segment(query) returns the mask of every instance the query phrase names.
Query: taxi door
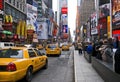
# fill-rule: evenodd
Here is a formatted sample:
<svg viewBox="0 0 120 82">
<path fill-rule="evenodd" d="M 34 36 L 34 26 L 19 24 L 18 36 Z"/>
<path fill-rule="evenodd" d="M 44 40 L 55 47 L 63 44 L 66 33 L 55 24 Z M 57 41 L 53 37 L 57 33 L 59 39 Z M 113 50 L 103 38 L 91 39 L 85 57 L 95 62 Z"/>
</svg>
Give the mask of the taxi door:
<svg viewBox="0 0 120 82">
<path fill-rule="evenodd" d="M 28 49 L 29 56 L 33 66 L 33 70 L 36 71 L 38 68 L 39 70 L 39 58 L 33 49 Z"/>
<path fill-rule="evenodd" d="M 42 67 L 44 66 L 46 62 L 44 61 L 46 61 L 44 57 L 39 50 L 35 49 L 34 50 L 36 51 L 39 58 L 39 63 L 41 68 Z"/>
</svg>

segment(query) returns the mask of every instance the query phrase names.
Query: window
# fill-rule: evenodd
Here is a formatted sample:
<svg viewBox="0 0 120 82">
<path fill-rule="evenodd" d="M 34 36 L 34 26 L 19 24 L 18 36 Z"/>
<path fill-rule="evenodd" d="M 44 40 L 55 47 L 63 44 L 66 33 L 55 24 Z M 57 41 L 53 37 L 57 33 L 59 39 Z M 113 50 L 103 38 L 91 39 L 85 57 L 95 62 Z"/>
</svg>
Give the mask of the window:
<svg viewBox="0 0 120 82">
<path fill-rule="evenodd" d="M 20 10 L 22 10 L 22 4 L 20 4 Z"/>
<path fill-rule="evenodd" d="M 42 56 L 41 52 L 39 50 L 35 49 L 34 49 L 36 52 L 38 56 Z"/>
<path fill-rule="evenodd" d="M 8 46 L 10 45 L 5 43 L 4 46 Z"/>
<path fill-rule="evenodd" d="M 17 8 L 19 8 L 19 2 L 17 2 Z"/>
<path fill-rule="evenodd" d="M 8 48 L 10 49 L 4 49 L 0 51 L 0 58 L 23 58 L 23 50 L 18 49 L 14 49 Z"/>
<path fill-rule="evenodd" d="M 11 0 L 8 0 L 9 3 L 11 3 Z"/>
<path fill-rule="evenodd" d="M 15 0 L 13 0 L 13 4 L 15 7 Z"/>
<path fill-rule="evenodd" d="M 23 12 L 25 12 L 25 8 L 26 9 L 24 5 L 23 7 Z"/>
<path fill-rule="evenodd" d="M 12 16 L 15 17 L 16 13 L 15 15 L 15 10 L 16 9 L 12 8 Z"/>
<path fill-rule="evenodd" d="M 56 48 L 58 47 L 55 45 L 50 45 L 47 47 L 53 49 Z"/>
<path fill-rule="evenodd" d="M 6 5 L 5 8 L 5 12 L 7 15 L 11 14 L 11 7 L 10 6 L 5 4 Z"/>
<path fill-rule="evenodd" d="M 29 57 L 36 57 L 36 56 L 35 52 L 31 49 L 28 49 Z"/>
</svg>

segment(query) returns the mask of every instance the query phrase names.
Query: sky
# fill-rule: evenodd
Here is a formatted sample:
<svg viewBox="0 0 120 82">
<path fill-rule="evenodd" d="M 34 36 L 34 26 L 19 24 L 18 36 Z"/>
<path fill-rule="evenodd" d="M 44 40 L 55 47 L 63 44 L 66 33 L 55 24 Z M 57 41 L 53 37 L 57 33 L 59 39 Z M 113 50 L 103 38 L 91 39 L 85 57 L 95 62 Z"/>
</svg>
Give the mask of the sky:
<svg viewBox="0 0 120 82">
<path fill-rule="evenodd" d="M 70 29 L 71 35 L 74 41 L 74 37 L 75 37 L 73 32 L 75 31 L 76 23 L 75 19 L 76 21 L 76 14 L 77 10 L 76 12 L 77 8 L 77 0 L 68 0 L 68 26 Z M 57 11 L 57 1 L 59 0 L 52 0 L 53 2 L 53 11 Z"/>
</svg>

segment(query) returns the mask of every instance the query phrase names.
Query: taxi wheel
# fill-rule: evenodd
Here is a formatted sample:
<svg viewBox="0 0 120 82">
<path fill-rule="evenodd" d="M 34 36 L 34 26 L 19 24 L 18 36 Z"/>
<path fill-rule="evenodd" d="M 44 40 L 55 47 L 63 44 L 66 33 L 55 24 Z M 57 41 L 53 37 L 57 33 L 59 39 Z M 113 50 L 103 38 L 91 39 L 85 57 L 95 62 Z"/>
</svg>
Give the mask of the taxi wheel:
<svg viewBox="0 0 120 82">
<path fill-rule="evenodd" d="M 32 67 L 29 67 L 26 74 L 25 79 L 26 82 L 31 82 L 32 78 Z"/>
</svg>

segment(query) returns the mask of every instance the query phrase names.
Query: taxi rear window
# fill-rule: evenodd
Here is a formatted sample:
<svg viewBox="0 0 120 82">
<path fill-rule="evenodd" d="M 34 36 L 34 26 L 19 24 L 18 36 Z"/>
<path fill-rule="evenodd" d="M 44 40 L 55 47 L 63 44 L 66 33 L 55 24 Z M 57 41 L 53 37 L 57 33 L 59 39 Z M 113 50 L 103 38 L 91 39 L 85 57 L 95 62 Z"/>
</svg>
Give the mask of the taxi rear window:
<svg viewBox="0 0 120 82">
<path fill-rule="evenodd" d="M 4 49 L 0 50 L 0 58 L 23 58 L 23 50 L 19 49 Z"/>
<path fill-rule="evenodd" d="M 58 47 L 55 45 L 49 45 L 48 48 L 53 48 L 51 49 Z"/>
</svg>

